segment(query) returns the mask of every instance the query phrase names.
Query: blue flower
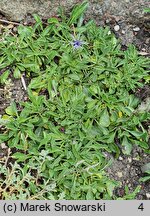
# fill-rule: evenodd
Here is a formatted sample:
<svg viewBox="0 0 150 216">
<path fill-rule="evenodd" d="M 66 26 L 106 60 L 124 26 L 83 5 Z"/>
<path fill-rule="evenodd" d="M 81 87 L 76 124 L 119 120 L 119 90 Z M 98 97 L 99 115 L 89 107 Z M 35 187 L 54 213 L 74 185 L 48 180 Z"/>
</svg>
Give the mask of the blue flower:
<svg viewBox="0 0 150 216">
<path fill-rule="evenodd" d="M 76 40 L 72 42 L 73 47 L 76 49 L 80 48 L 82 45 L 83 44 L 85 43 L 79 40 Z"/>
<path fill-rule="evenodd" d="M 83 44 L 87 44 L 86 43 L 78 39 L 77 39 L 73 37 L 75 36 L 71 35 L 73 39 L 73 42 L 70 43 L 73 45 L 74 49 L 78 49 L 82 47 Z"/>
</svg>

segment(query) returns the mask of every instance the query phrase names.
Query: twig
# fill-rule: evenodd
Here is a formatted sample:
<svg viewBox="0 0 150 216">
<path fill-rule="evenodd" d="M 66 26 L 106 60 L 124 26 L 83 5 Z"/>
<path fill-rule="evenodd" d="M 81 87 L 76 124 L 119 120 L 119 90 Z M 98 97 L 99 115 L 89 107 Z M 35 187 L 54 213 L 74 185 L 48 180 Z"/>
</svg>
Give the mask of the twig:
<svg viewBox="0 0 150 216">
<path fill-rule="evenodd" d="M 27 88 L 23 75 L 21 77 L 21 81 L 24 89 L 26 92 Z"/>
<path fill-rule="evenodd" d="M 7 165 L 8 161 L 10 157 L 11 152 L 12 153 L 10 148 L 8 148 L 7 156 L 5 162 L 5 168 Z"/>
<path fill-rule="evenodd" d="M 146 52 L 140 51 L 142 52 L 138 52 L 139 55 L 145 56 L 149 56 L 150 54 Z"/>
<path fill-rule="evenodd" d="M 21 25 L 22 25 L 22 24 L 15 22 L 5 20 L 1 19 L 0 18 L 0 22 L 9 24 L 18 25 L 18 26 Z"/>
</svg>

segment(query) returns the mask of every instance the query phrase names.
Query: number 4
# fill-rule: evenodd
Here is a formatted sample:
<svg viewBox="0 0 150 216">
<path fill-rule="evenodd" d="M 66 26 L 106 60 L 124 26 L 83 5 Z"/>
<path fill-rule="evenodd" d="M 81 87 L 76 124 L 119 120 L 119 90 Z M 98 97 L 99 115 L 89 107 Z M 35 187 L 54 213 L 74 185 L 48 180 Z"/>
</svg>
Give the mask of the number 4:
<svg viewBox="0 0 150 216">
<path fill-rule="evenodd" d="M 141 203 L 138 208 L 139 210 L 143 211 L 144 209 L 143 203 Z"/>
</svg>

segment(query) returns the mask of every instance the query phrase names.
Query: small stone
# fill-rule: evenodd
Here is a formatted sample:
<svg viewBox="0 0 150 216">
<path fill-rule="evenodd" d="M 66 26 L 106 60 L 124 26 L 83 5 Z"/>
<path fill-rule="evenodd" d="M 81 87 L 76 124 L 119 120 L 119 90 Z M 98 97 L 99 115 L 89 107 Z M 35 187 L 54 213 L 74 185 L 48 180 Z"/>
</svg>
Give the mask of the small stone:
<svg viewBox="0 0 150 216">
<path fill-rule="evenodd" d="M 0 152 L 0 159 L 1 159 L 5 156 L 3 152 Z"/>
<path fill-rule="evenodd" d="M 125 30 L 122 30 L 122 34 L 125 34 Z"/>
<path fill-rule="evenodd" d="M 114 28 L 115 31 L 119 31 L 120 30 L 120 26 L 119 25 L 115 25 Z"/>
<path fill-rule="evenodd" d="M 133 158 L 134 161 L 139 161 L 141 159 L 138 157 L 139 156 Z"/>
<path fill-rule="evenodd" d="M 17 33 L 16 32 L 18 31 L 17 27 L 13 27 L 13 32 Z"/>
<path fill-rule="evenodd" d="M 26 95 L 24 98 L 24 101 L 27 101 L 28 99 L 28 97 Z"/>
<path fill-rule="evenodd" d="M 138 27 L 134 27 L 133 30 L 134 31 L 136 32 L 140 31 L 140 28 Z"/>
<path fill-rule="evenodd" d="M 106 19 L 105 23 L 106 22 L 107 25 L 110 21 L 109 19 Z"/>
<path fill-rule="evenodd" d="M 146 193 L 146 196 L 149 200 L 150 198 L 150 193 Z"/>
<path fill-rule="evenodd" d="M 1 143 L 1 147 L 2 149 L 6 149 L 8 147 L 4 144 L 6 143 Z"/>
<path fill-rule="evenodd" d="M 129 157 L 128 160 L 129 164 L 130 163 L 132 162 L 132 158 Z"/>
<path fill-rule="evenodd" d="M 149 44 L 150 42 L 150 38 L 147 38 L 145 42 L 147 44 Z"/>
<path fill-rule="evenodd" d="M 128 187 L 131 188 L 131 183 L 130 184 L 129 182 Z"/>
<path fill-rule="evenodd" d="M 123 159 L 120 155 L 118 159 L 121 161 L 123 160 Z"/>
<path fill-rule="evenodd" d="M 118 177 L 120 178 L 124 175 L 123 174 L 122 172 L 117 172 Z"/>
<path fill-rule="evenodd" d="M 146 49 L 144 48 L 142 48 L 142 52 L 146 52 Z"/>
</svg>

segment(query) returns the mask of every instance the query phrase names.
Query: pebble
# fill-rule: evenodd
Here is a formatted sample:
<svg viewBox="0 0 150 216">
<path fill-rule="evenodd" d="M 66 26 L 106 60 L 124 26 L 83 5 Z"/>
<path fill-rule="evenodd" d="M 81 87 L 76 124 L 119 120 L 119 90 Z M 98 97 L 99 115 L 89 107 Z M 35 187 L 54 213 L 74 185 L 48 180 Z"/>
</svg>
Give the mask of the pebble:
<svg viewBox="0 0 150 216">
<path fill-rule="evenodd" d="M 13 27 L 13 32 L 17 33 L 16 32 L 18 31 L 17 27 Z"/>
<path fill-rule="evenodd" d="M 119 159 L 121 162 L 123 159 L 123 157 L 119 156 L 118 160 Z"/>
<path fill-rule="evenodd" d="M 150 198 L 150 193 L 146 193 L 146 196 L 149 200 Z"/>
<path fill-rule="evenodd" d="M 6 149 L 8 147 L 4 144 L 6 143 L 1 143 L 1 147 L 2 149 Z"/>
<path fill-rule="evenodd" d="M 140 28 L 138 27 L 134 27 L 133 30 L 134 31 L 136 32 L 140 31 Z"/>
<path fill-rule="evenodd" d="M 110 21 L 109 19 L 106 19 L 105 23 L 106 22 L 107 25 Z"/>
<path fill-rule="evenodd" d="M 4 157 L 4 153 L 2 152 L 0 152 L 0 159 Z"/>
<path fill-rule="evenodd" d="M 147 44 L 149 44 L 150 42 L 150 38 L 147 38 L 145 42 Z"/>
<path fill-rule="evenodd" d="M 146 49 L 144 48 L 142 48 L 142 52 L 146 52 Z"/>
<path fill-rule="evenodd" d="M 120 30 L 120 26 L 119 25 L 115 25 L 114 28 L 115 31 L 119 31 Z"/>
<path fill-rule="evenodd" d="M 133 160 L 138 161 L 141 159 L 138 157 L 134 157 Z"/>
<path fill-rule="evenodd" d="M 130 184 L 129 182 L 128 187 L 131 188 L 131 183 Z"/>
<path fill-rule="evenodd" d="M 122 34 L 125 34 L 125 30 L 122 30 Z"/>
<path fill-rule="evenodd" d="M 123 174 L 122 172 L 117 172 L 118 177 L 120 178 L 124 175 Z"/>
<path fill-rule="evenodd" d="M 132 158 L 129 157 L 128 160 L 129 164 L 130 163 L 132 162 Z"/>
</svg>

